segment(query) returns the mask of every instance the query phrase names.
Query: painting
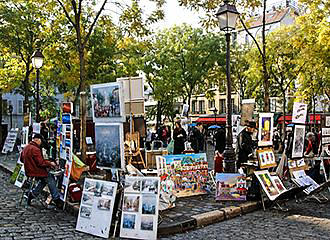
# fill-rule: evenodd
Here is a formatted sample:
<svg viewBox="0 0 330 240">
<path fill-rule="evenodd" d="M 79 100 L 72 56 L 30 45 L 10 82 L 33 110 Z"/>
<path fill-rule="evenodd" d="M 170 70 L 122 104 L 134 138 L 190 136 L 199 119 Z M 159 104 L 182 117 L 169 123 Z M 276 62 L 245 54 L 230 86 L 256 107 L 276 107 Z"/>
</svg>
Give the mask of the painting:
<svg viewBox="0 0 330 240">
<path fill-rule="evenodd" d="M 302 103 L 294 102 L 293 109 L 292 119 L 292 123 L 303 124 L 305 124 L 306 120 L 307 112 L 307 104 Z"/>
<path fill-rule="evenodd" d="M 124 159 L 124 148 L 123 143 L 124 145 L 123 134 L 123 127 L 121 123 L 113 123 L 101 124 L 95 124 L 95 145 L 96 151 L 97 167 L 104 169 L 116 169 L 120 168 L 123 169 L 125 164 Z"/>
<path fill-rule="evenodd" d="M 220 200 L 221 201 L 225 200 L 240 201 L 245 201 L 246 199 L 247 191 L 246 180 L 245 176 L 237 173 L 217 173 L 216 176 L 216 200 Z"/>
<path fill-rule="evenodd" d="M 122 83 L 115 82 L 113 83 L 99 84 L 95 85 L 91 85 L 92 112 L 93 116 L 93 120 L 96 124 L 96 122 L 124 122 L 125 120 L 124 104 L 122 90 Z"/>
<path fill-rule="evenodd" d="M 305 131 L 305 126 L 303 125 L 295 125 L 294 132 L 294 136 L 292 152 L 292 158 L 301 158 L 303 157 L 304 149 Z"/>
<path fill-rule="evenodd" d="M 183 197 L 196 195 L 203 194 L 207 193 L 206 189 L 206 185 L 208 178 L 208 164 L 205 152 L 199 154 L 185 154 L 173 155 L 157 156 L 156 158 L 158 174 L 161 180 L 161 191 L 167 192 L 171 191 L 177 197 Z M 174 183 L 169 185 L 164 183 Z"/>
<path fill-rule="evenodd" d="M 159 191 L 160 185 L 158 177 L 140 177 L 126 176 L 125 178 L 124 191 L 121 222 L 120 231 L 120 238 L 151 239 L 157 239 L 158 214 L 159 210 Z"/>
<path fill-rule="evenodd" d="M 330 128 L 322 128 L 322 137 L 325 136 L 330 136 Z"/>
<path fill-rule="evenodd" d="M 257 155 L 259 163 L 259 167 L 262 169 L 266 168 L 275 167 L 277 165 L 276 162 L 275 153 L 274 155 L 273 149 L 259 149 L 261 150 L 257 150 Z"/>
<path fill-rule="evenodd" d="M 85 181 L 82 196 L 78 217 L 76 226 L 76 230 L 87 233 L 104 238 L 108 238 L 112 219 L 114 205 L 117 189 L 117 183 L 100 180 L 85 178 Z"/>
<path fill-rule="evenodd" d="M 271 176 L 272 179 L 275 184 L 276 187 L 280 194 L 286 191 L 287 191 L 287 190 L 278 176 Z"/>
<path fill-rule="evenodd" d="M 240 123 L 243 125 L 244 125 L 246 121 L 251 121 L 253 118 L 253 114 L 255 106 L 255 100 L 253 99 L 243 99 L 242 102 L 242 107 L 241 111 L 242 115 L 241 114 L 241 119 Z"/>
<path fill-rule="evenodd" d="M 272 138 L 273 140 L 273 113 L 260 113 L 259 116 L 259 120 L 258 143 L 259 146 L 271 146 L 273 143 Z"/>
<path fill-rule="evenodd" d="M 325 127 L 330 127 L 330 116 L 325 116 Z"/>
<path fill-rule="evenodd" d="M 261 171 L 255 171 L 254 173 L 256 176 L 263 189 L 267 196 L 270 200 L 274 200 L 280 193 L 276 185 L 272 179 L 268 170 L 265 170 Z"/>
<path fill-rule="evenodd" d="M 297 184 L 299 186 L 306 186 L 311 185 L 303 191 L 307 194 L 308 194 L 319 187 L 319 184 L 314 181 L 310 176 L 306 175 L 305 171 L 303 170 L 300 170 L 292 172 L 292 176 L 293 174 L 294 178 L 292 178 L 293 182 Z"/>
</svg>

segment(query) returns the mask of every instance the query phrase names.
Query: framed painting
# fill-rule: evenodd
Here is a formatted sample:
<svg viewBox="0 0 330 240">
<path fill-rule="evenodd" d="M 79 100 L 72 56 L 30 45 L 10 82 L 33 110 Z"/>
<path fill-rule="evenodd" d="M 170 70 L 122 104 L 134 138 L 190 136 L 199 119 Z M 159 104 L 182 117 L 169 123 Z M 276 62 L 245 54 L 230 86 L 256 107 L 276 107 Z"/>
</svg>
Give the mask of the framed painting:
<svg viewBox="0 0 330 240">
<path fill-rule="evenodd" d="M 124 153 L 124 144 L 123 131 L 123 127 L 122 123 L 99 123 L 95 125 L 95 143 L 96 153 L 97 167 L 105 169 L 114 169 L 119 168 L 124 169 L 125 164 Z"/>
<path fill-rule="evenodd" d="M 260 113 L 259 116 L 259 122 L 258 145 L 261 146 L 271 146 L 273 143 L 273 119 L 273 113 Z"/>
<path fill-rule="evenodd" d="M 105 123 L 110 122 L 125 122 L 125 113 L 123 97 L 122 88 L 122 83 L 116 82 L 111 83 L 107 83 L 103 84 L 91 85 L 91 93 L 92 107 L 93 121 L 96 123 L 101 122 Z"/>
<path fill-rule="evenodd" d="M 307 104 L 302 103 L 294 102 L 293 109 L 292 119 L 292 123 L 305 124 L 306 120 L 307 112 Z"/>
<path fill-rule="evenodd" d="M 266 168 L 275 167 L 277 165 L 276 162 L 275 153 L 274 155 L 273 149 L 264 149 L 262 150 L 257 150 L 257 155 L 259 163 L 260 168 L 262 169 Z"/>
<path fill-rule="evenodd" d="M 268 170 L 264 170 L 262 171 L 255 171 L 254 173 L 256 176 L 264 191 L 269 199 L 272 200 L 276 199 L 276 198 L 280 193 L 275 183 L 269 173 Z"/>
<path fill-rule="evenodd" d="M 304 149 L 305 131 L 305 126 L 303 125 L 295 125 L 294 130 L 294 136 L 292 152 L 292 158 L 301 158 L 303 157 Z"/>
</svg>

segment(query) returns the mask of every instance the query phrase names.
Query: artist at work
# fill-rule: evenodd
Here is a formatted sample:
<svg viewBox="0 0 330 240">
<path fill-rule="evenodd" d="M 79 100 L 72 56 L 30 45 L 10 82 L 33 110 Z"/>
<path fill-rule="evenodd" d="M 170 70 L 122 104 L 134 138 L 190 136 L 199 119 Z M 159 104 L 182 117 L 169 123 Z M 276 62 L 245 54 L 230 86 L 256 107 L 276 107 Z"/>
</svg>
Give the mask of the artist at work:
<svg viewBox="0 0 330 240">
<path fill-rule="evenodd" d="M 23 149 L 22 153 L 21 158 L 24 163 L 25 172 L 27 177 L 35 177 L 38 183 L 36 187 L 30 192 L 29 191 L 28 197 L 27 204 L 30 205 L 32 199 L 37 197 L 46 185 L 48 185 L 53 201 L 57 207 L 61 207 L 62 203 L 60 199 L 60 195 L 56 187 L 56 182 L 53 175 L 51 175 L 48 171 L 49 168 L 56 168 L 56 163 L 44 159 L 41 152 L 40 146 L 42 142 L 42 136 L 39 134 L 35 134 L 33 137 L 31 142 Z"/>
</svg>

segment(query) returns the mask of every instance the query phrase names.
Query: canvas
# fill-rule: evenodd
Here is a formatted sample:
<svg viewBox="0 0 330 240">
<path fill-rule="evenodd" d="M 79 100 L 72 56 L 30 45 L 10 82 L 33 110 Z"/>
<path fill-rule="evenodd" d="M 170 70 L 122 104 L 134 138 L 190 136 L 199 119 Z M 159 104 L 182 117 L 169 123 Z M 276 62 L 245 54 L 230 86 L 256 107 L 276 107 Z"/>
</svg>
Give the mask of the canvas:
<svg viewBox="0 0 330 240">
<path fill-rule="evenodd" d="M 295 125 L 294 132 L 294 136 L 292 152 L 292 158 L 299 158 L 303 157 L 304 149 L 305 131 L 305 126 L 303 125 Z"/>
<path fill-rule="evenodd" d="M 254 173 L 256 176 L 263 189 L 267 196 L 270 200 L 274 200 L 280 193 L 276 185 L 271 177 L 269 172 L 267 171 L 269 170 L 265 170 L 261 171 L 255 171 Z"/>
<path fill-rule="evenodd" d="M 157 156 L 156 159 L 157 165 L 158 175 L 161 179 L 161 191 L 167 192 L 171 191 L 174 195 L 178 197 L 182 197 L 203 194 L 207 193 L 206 188 L 208 177 L 208 164 L 205 152 L 199 154 L 187 154 L 173 155 Z"/>
<path fill-rule="evenodd" d="M 259 120 L 258 143 L 259 146 L 272 146 L 273 142 L 272 140 L 273 138 L 273 124 L 274 126 L 273 119 L 273 113 L 260 113 L 259 116 Z"/>
<path fill-rule="evenodd" d="M 243 99 L 242 101 L 242 105 L 241 114 L 242 112 L 241 119 L 241 125 L 244 125 L 246 121 L 251 121 L 253 118 L 253 114 L 255 106 L 255 100 L 253 99 Z"/>
<path fill-rule="evenodd" d="M 292 123 L 305 124 L 306 120 L 307 112 L 307 104 L 302 103 L 294 102 L 293 109 L 292 119 Z"/>
<path fill-rule="evenodd" d="M 246 200 L 247 189 L 245 176 L 240 174 L 232 173 L 217 173 L 216 176 L 216 200 L 221 200 L 219 201 L 227 200 L 242 201 Z"/>
<path fill-rule="evenodd" d="M 275 167 L 277 165 L 276 162 L 275 153 L 274 155 L 273 149 L 264 149 L 260 150 L 257 150 L 257 154 L 260 168 L 262 169 L 266 168 Z"/>
<path fill-rule="evenodd" d="M 126 176 L 125 178 L 124 191 L 121 222 L 120 233 L 121 238 L 150 239 L 157 239 L 158 214 L 159 198 L 159 188 L 160 186 L 158 177 L 138 177 Z"/>
<path fill-rule="evenodd" d="M 76 230 L 87 233 L 104 238 L 108 238 L 112 219 L 114 205 L 117 189 L 117 183 L 113 182 L 109 182 L 100 180 L 86 178 L 85 180 L 79 212 L 76 226 Z"/>
<path fill-rule="evenodd" d="M 118 168 L 122 169 L 125 167 L 124 150 L 123 127 L 121 123 L 113 123 L 103 124 L 99 123 L 95 125 L 95 143 L 96 151 L 97 167 L 105 169 Z"/>
<path fill-rule="evenodd" d="M 125 122 L 125 114 L 122 89 L 122 84 L 117 82 L 113 83 L 109 83 L 103 84 L 91 85 L 91 94 L 92 106 L 93 122 Z"/>
</svg>

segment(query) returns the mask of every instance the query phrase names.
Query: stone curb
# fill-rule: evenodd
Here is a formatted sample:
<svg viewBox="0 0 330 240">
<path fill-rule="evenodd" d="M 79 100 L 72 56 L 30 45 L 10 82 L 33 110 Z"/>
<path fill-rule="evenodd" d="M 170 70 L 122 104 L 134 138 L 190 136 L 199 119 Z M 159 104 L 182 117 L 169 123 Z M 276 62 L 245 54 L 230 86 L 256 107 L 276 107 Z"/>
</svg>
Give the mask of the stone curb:
<svg viewBox="0 0 330 240">
<path fill-rule="evenodd" d="M 164 236 L 182 233 L 200 228 L 219 222 L 231 219 L 238 216 L 252 212 L 259 209 L 261 206 L 260 202 L 254 201 L 256 202 L 251 202 L 243 203 L 238 207 L 233 206 L 220 209 L 191 216 L 191 217 L 186 220 L 172 224 L 164 226 L 158 227 L 158 236 Z M 67 202 L 65 206 L 65 210 L 69 213 L 75 216 L 78 216 L 79 210 L 79 204 Z M 2 164 L 0 162 L 0 169 L 7 173 L 12 174 L 11 170 Z"/>
</svg>

